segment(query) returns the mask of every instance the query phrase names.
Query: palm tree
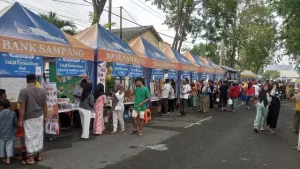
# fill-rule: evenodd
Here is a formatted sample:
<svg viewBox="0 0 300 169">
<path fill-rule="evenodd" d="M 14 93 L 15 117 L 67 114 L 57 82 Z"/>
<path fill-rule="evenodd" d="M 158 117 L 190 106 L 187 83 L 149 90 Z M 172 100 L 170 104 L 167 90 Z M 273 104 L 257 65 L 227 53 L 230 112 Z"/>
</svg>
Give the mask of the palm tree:
<svg viewBox="0 0 300 169">
<path fill-rule="evenodd" d="M 63 20 L 57 17 L 57 14 L 54 12 L 50 12 L 46 14 L 39 14 L 40 17 L 44 19 L 50 23 L 54 25 L 65 32 L 71 35 L 74 35 L 76 32 L 77 27 L 76 26 L 73 21 Z"/>
</svg>

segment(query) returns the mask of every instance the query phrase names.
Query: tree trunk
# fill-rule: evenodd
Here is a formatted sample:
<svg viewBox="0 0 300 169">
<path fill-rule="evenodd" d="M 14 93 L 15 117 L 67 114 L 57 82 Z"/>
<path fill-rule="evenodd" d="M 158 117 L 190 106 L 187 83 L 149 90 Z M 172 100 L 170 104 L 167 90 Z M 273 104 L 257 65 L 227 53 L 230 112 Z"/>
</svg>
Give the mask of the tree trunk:
<svg viewBox="0 0 300 169">
<path fill-rule="evenodd" d="M 179 32 L 178 33 L 179 29 L 179 28 L 182 22 L 182 15 L 183 11 L 184 3 L 182 0 L 180 4 L 179 2 L 181 1 L 178 1 L 177 5 L 178 4 L 177 8 L 178 10 L 177 19 L 177 23 L 175 27 L 175 33 L 176 31 L 172 46 L 175 50 L 176 49 L 178 44 Z"/>
<path fill-rule="evenodd" d="M 99 24 L 100 17 L 103 12 L 103 10 L 107 1 L 108 0 L 92 0 L 93 8 L 94 10 L 93 14 L 93 18 L 92 25 L 97 24 Z"/>
</svg>

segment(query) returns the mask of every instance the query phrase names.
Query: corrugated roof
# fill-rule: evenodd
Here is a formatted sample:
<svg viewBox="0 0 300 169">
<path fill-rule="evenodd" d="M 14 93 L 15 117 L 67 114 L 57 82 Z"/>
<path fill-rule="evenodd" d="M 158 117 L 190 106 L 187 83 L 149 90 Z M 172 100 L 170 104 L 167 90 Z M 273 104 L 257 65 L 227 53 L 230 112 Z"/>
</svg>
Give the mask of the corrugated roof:
<svg viewBox="0 0 300 169">
<path fill-rule="evenodd" d="M 135 38 L 139 36 L 145 32 L 149 30 L 153 32 L 153 33 L 159 41 L 163 41 L 163 39 L 161 37 L 152 25 L 150 26 L 134 27 L 132 27 L 122 28 L 122 37 L 123 35 L 122 39 L 130 40 Z M 119 37 L 120 33 L 120 29 L 113 29 L 111 32 L 115 35 Z"/>
<path fill-rule="evenodd" d="M 266 69 L 267 70 L 278 70 L 276 71 L 285 70 L 293 70 L 293 65 L 268 65 Z"/>
<path fill-rule="evenodd" d="M 226 70 L 233 71 L 234 72 L 238 72 L 238 71 L 230 67 L 223 65 L 219 65 L 220 67 Z"/>
</svg>

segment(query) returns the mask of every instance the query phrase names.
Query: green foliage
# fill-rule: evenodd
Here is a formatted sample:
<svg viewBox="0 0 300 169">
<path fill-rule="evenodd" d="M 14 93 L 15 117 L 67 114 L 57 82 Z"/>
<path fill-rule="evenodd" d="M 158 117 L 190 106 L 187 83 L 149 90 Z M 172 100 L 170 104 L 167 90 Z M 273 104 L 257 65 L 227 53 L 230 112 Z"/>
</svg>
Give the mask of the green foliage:
<svg viewBox="0 0 300 169">
<path fill-rule="evenodd" d="M 57 17 L 57 14 L 53 12 L 49 12 L 48 14 L 39 14 L 40 17 L 44 19 L 50 23 L 54 25 L 60 29 L 71 35 L 74 35 L 76 32 L 77 27 L 76 26 L 73 21 L 63 20 Z"/>
<path fill-rule="evenodd" d="M 114 22 L 110 22 L 103 25 L 103 27 L 107 29 L 110 27 L 112 27 L 116 25 L 116 23 Z"/>
<path fill-rule="evenodd" d="M 165 24 L 170 28 L 174 28 L 175 32 L 175 37 L 173 41 L 172 47 L 179 51 L 181 49 L 183 41 L 187 39 L 188 34 L 197 35 L 199 31 L 196 23 L 200 22 L 195 12 L 196 11 L 196 7 L 200 2 L 201 1 L 193 0 L 179 0 L 181 1 L 175 0 L 153 0 L 152 3 L 153 4 L 166 13 L 166 19 L 164 23 Z M 150 0 L 145 0 L 148 1 Z"/>
<path fill-rule="evenodd" d="M 218 62 L 219 64 L 218 50 L 217 52 L 218 45 L 215 43 L 203 44 L 205 43 L 200 43 L 200 44 L 193 47 L 191 51 L 194 54 L 198 56 L 205 56 L 205 57 L 210 59 L 213 62 L 217 64 Z"/>
<path fill-rule="evenodd" d="M 291 58 L 299 63 L 300 47 L 300 1 L 298 0 L 276 0 L 274 4 L 275 4 L 276 8 L 277 6 L 278 14 L 284 19 L 281 31 L 281 37 L 280 37 L 286 50 L 286 54 L 291 56 Z"/>
<path fill-rule="evenodd" d="M 276 50 L 276 24 L 274 14 L 274 10 L 267 0 L 203 0 L 203 8 L 198 9 L 198 14 L 204 19 L 199 24 L 203 32 L 200 37 L 207 39 L 210 42 L 219 43 L 224 39 L 225 47 L 225 64 L 232 67 L 236 67 L 241 70 L 249 69 L 256 73 L 260 71 L 264 66 L 272 62 L 273 58 L 272 56 Z"/>
<path fill-rule="evenodd" d="M 276 79 L 280 77 L 280 72 L 278 71 L 274 71 L 268 70 L 270 71 L 265 71 L 263 74 L 263 79 L 268 80 L 272 79 Z"/>
<path fill-rule="evenodd" d="M 115 82 L 115 77 L 112 76 L 110 80 L 106 80 L 106 93 L 109 93 L 113 91 L 114 90 Z"/>
</svg>

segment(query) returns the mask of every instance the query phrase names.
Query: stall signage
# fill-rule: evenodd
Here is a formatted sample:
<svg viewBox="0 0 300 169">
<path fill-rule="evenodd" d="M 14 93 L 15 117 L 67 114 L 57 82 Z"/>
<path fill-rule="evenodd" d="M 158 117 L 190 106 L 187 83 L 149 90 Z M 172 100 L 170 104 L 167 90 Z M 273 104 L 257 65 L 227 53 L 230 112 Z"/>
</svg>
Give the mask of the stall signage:
<svg viewBox="0 0 300 169">
<path fill-rule="evenodd" d="M 210 80 L 214 80 L 214 76 L 211 72 L 208 76 L 210 77 L 208 77 Z"/>
<path fill-rule="evenodd" d="M 186 71 L 182 71 L 182 79 L 186 79 L 184 78 L 190 79 L 190 72 Z"/>
<path fill-rule="evenodd" d="M 224 80 L 224 74 L 220 74 L 220 80 Z"/>
<path fill-rule="evenodd" d="M 132 77 L 144 77 L 144 68 L 142 66 L 130 65 L 129 66 L 129 76 Z"/>
<path fill-rule="evenodd" d="M 28 55 L 18 54 L 14 54 L 10 53 L 0 52 L 0 76 L 22 77 L 23 77 L 27 75 L 27 74 L 31 74 L 42 75 L 42 68 L 43 62 L 42 57 L 38 56 Z"/>
<path fill-rule="evenodd" d="M 164 69 L 152 69 L 152 74 L 154 79 L 160 79 L 164 78 Z"/>
<path fill-rule="evenodd" d="M 201 80 L 207 80 L 208 76 L 207 78 L 207 73 L 202 73 L 201 76 Z"/>
<path fill-rule="evenodd" d="M 168 78 L 171 79 L 177 79 L 178 75 L 178 71 L 176 70 L 168 70 Z"/>
<path fill-rule="evenodd" d="M 192 72 L 192 79 L 193 81 L 197 81 L 198 79 L 198 72 Z"/>
<path fill-rule="evenodd" d="M 112 75 L 112 76 L 117 77 L 124 77 L 129 76 L 129 65 L 127 64 L 116 63 L 112 63 L 111 65 L 113 70 Z"/>
<path fill-rule="evenodd" d="M 85 76 L 86 74 L 86 61 L 81 59 L 80 60 L 78 59 L 60 58 L 56 58 L 56 75 L 59 76 Z"/>
</svg>

